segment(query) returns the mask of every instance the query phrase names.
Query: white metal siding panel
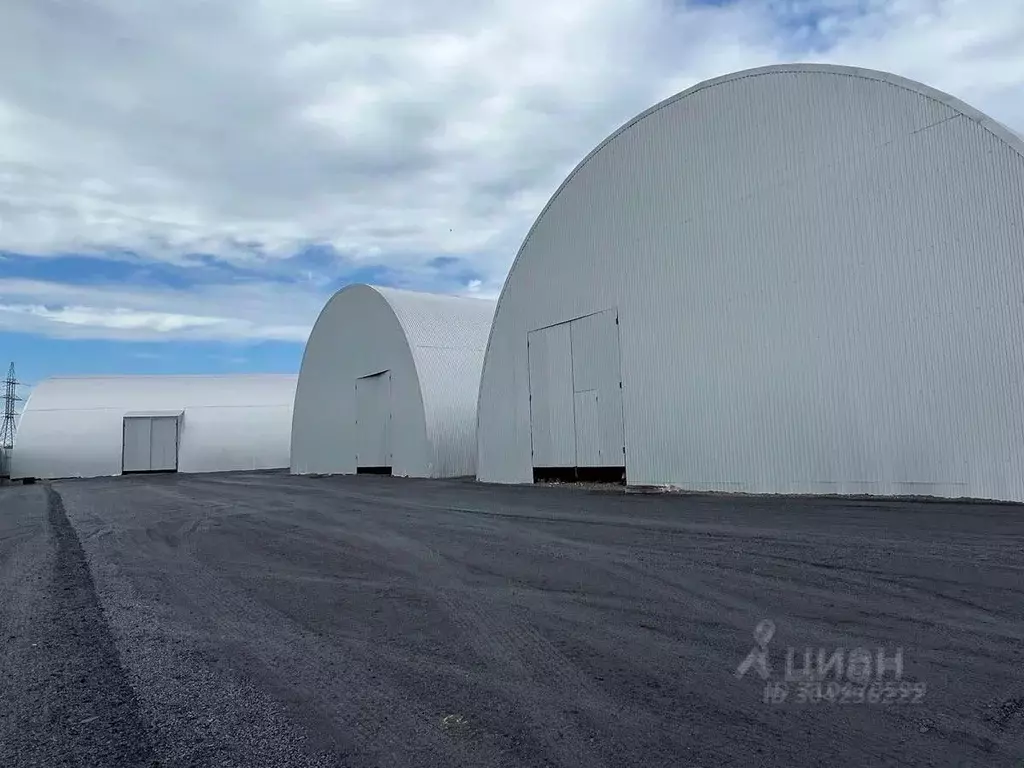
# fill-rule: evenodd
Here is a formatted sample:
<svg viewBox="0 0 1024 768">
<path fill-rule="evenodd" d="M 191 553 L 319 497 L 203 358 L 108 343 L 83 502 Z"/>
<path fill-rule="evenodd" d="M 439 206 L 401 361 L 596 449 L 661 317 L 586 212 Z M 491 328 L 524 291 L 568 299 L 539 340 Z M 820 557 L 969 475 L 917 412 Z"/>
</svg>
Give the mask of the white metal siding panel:
<svg viewBox="0 0 1024 768">
<path fill-rule="evenodd" d="M 282 468 L 288 466 L 292 404 L 297 376 L 275 375 L 74 377 L 48 379 L 35 387 L 24 407 L 11 468 L 16 477 L 54 478 L 117 475 L 121 473 L 125 414 L 145 412 L 184 412 L 179 431 L 179 472 L 200 472 Z"/>
<path fill-rule="evenodd" d="M 151 438 L 150 457 L 150 466 L 151 470 L 170 471 L 177 469 L 178 461 L 177 453 L 178 431 L 178 417 L 157 417 L 150 419 Z"/>
<path fill-rule="evenodd" d="M 387 467 L 392 465 L 389 449 L 389 437 L 391 422 L 391 378 L 389 371 L 356 380 L 356 416 L 355 427 L 357 435 L 356 467 Z"/>
<path fill-rule="evenodd" d="M 476 461 L 476 407 L 483 356 L 494 308 L 493 301 L 427 294 L 355 284 L 339 291 L 325 306 L 306 344 L 296 397 L 292 434 L 292 472 L 351 473 L 355 471 L 354 384 L 355 378 L 389 368 L 392 376 L 391 466 L 395 475 L 430 477 L 473 475 Z"/>
<path fill-rule="evenodd" d="M 570 322 L 572 350 L 573 383 L 576 392 L 590 391 L 594 393 L 592 407 L 588 399 L 588 406 L 598 409 L 593 413 L 595 434 L 587 439 L 596 441 L 596 448 L 585 456 L 578 451 L 577 464 L 581 467 L 625 466 L 624 440 L 617 316 L 616 310 L 607 310 L 577 319 Z M 582 429 L 577 419 L 577 430 Z M 581 439 L 577 435 L 577 446 Z"/>
<path fill-rule="evenodd" d="M 149 471 L 152 467 L 151 449 L 152 435 L 152 419 L 145 417 L 124 418 L 123 472 L 138 472 Z"/>
<path fill-rule="evenodd" d="M 477 437 L 478 447 L 477 476 L 481 481 L 507 483 L 529 483 L 533 481 L 533 467 L 531 453 L 531 420 L 529 371 L 527 346 L 525 337 L 530 325 L 510 320 L 498 327 L 499 313 L 495 319 L 481 376 Z M 519 310 L 525 318 L 525 307 Z"/>
<path fill-rule="evenodd" d="M 414 358 L 423 394 L 427 433 L 429 437 L 430 449 L 429 464 L 424 474 L 434 477 L 474 476 L 476 464 L 476 408 L 486 337 L 484 332 L 476 348 L 416 347 Z"/>
<path fill-rule="evenodd" d="M 292 394 L 287 403 L 240 405 L 236 407 L 188 407 L 180 424 L 179 472 L 231 471 L 287 468 L 290 454 L 289 441 L 292 409 L 291 400 Z"/>
<path fill-rule="evenodd" d="M 1024 501 L 1024 345 L 1019 344 L 1024 290 L 1024 146 L 1007 131 L 955 99 L 891 75 L 824 66 L 795 66 L 744 73 L 703 84 L 645 114 L 604 144 L 577 169 L 538 219 L 511 270 L 498 306 L 481 381 L 479 475 L 484 480 L 528 483 L 529 421 L 522 408 L 528 360 L 517 340 L 528 330 L 618 305 L 628 481 L 637 484 L 671 484 L 695 490 L 961 495 Z"/>
<path fill-rule="evenodd" d="M 573 467 L 577 465 L 572 370 L 572 354 L 570 328 L 568 323 L 531 331 L 528 335 L 531 419 L 533 467 Z"/>
</svg>

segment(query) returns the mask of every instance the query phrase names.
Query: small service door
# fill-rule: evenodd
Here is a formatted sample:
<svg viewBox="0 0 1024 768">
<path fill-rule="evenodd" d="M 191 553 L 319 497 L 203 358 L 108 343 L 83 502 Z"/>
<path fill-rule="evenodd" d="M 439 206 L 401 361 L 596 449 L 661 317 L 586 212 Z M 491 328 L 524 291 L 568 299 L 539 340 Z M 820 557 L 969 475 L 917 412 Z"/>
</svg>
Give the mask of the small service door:
<svg viewBox="0 0 1024 768">
<path fill-rule="evenodd" d="M 123 473 L 178 471 L 178 446 L 179 416 L 125 416 L 123 427 Z"/>
<path fill-rule="evenodd" d="M 391 371 L 384 371 L 379 373 L 357 379 L 355 383 L 356 426 L 356 471 L 365 470 L 390 473 L 392 464 L 390 438 L 391 414 Z"/>
</svg>

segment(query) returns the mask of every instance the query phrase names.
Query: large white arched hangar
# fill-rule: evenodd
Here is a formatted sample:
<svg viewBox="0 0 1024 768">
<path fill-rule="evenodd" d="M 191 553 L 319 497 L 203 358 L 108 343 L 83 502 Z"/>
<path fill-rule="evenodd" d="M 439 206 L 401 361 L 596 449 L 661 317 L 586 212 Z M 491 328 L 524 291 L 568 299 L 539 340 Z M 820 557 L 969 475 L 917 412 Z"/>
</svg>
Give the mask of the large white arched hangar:
<svg viewBox="0 0 1024 768">
<path fill-rule="evenodd" d="M 1024 501 L 1024 141 L 1005 127 L 950 96 L 891 74 L 835 66 L 791 65 L 745 71 L 699 84 L 636 117 L 592 152 L 569 176 L 534 223 L 515 261 L 498 302 L 482 375 L 479 403 L 478 476 L 483 481 L 522 483 L 550 470 L 623 467 L 629 484 L 673 486 L 700 491 L 921 495 Z"/>
<path fill-rule="evenodd" d="M 48 379 L 34 388 L 22 413 L 11 461 L 11 477 L 41 479 L 110 476 L 134 473 L 159 472 L 195 473 L 288 468 L 291 413 L 297 377 L 293 375 L 252 375 L 68 377 Z"/>
<path fill-rule="evenodd" d="M 476 445 L 476 407 L 482 363 L 495 305 L 493 301 L 422 293 L 359 284 L 342 288 L 326 304 L 312 330 L 302 360 L 294 408 L 292 434 L 292 472 L 296 474 L 346 474 L 373 472 L 416 477 L 451 477 L 475 475 Z"/>
</svg>

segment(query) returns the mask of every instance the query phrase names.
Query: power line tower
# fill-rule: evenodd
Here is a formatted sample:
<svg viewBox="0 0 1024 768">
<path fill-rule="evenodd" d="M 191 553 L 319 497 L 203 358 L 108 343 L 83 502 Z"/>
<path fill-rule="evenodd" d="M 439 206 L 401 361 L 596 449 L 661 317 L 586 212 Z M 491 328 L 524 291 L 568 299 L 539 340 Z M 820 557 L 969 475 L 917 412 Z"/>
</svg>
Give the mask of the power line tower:
<svg viewBox="0 0 1024 768">
<path fill-rule="evenodd" d="M 13 448 L 15 433 L 16 404 L 22 400 L 17 393 L 18 382 L 16 378 L 15 367 L 13 361 L 9 367 L 8 373 L 4 383 L 3 419 L 0 425 L 0 450 Z"/>
</svg>

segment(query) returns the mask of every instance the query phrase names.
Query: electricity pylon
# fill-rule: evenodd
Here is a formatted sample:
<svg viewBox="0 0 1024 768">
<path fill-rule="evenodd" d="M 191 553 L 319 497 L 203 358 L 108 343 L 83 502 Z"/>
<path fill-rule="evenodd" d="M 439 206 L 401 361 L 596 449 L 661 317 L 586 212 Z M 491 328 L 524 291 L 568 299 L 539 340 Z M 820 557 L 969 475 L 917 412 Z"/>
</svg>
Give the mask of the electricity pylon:
<svg viewBox="0 0 1024 768">
<path fill-rule="evenodd" d="M 11 362 L 4 384 L 3 420 L 0 426 L 0 449 L 12 449 L 14 443 L 16 424 L 16 404 L 22 400 L 17 393 L 18 382 L 16 378 L 15 365 Z"/>
</svg>

